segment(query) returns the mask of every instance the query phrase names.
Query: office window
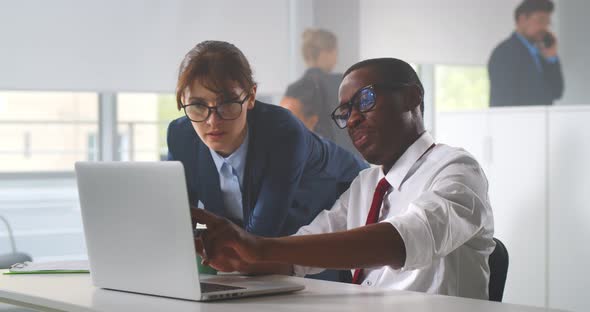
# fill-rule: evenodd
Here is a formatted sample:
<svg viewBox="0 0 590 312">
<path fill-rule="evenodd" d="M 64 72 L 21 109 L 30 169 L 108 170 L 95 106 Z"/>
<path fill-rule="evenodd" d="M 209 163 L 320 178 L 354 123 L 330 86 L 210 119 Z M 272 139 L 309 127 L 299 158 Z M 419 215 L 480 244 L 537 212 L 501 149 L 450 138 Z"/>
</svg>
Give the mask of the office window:
<svg viewBox="0 0 590 312">
<path fill-rule="evenodd" d="M 486 66 L 465 66 L 435 65 L 435 103 L 437 111 L 444 111 L 467 110 L 488 108 L 489 103 L 489 82 Z"/>
<path fill-rule="evenodd" d="M 169 94 L 143 93 L 118 93 L 117 99 L 118 139 L 119 143 L 118 150 L 118 155 L 120 160 L 149 161 L 166 159 L 167 153 L 166 133 L 169 122 L 174 119 L 183 116 L 183 112 L 176 109 L 175 95 Z"/>
<path fill-rule="evenodd" d="M 72 259 L 81 259 L 86 257 L 76 186 L 73 171 L 75 161 L 84 160 L 95 160 L 98 154 L 96 140 L 98 129 L 98 97 L 97 93 L 65 92 L 0 91 L 0 215 L 8 221 L 12 229 L 18 251 L 29 254 L 36 261 Z M 4 226 L 0 223 L 0 254 L 10 253 L 9 235 Z"/>
<path fill-rule="evenodd" d="M 80 160 L 87 160 L 89 156 L 97 153 L 96 146 L 91 144 L 88 140 L 89 136 L 97 133 L 98 107 L 98 97 L 95 93 L 8 91 L 0 91 L 0 172 L 31 172 L 72 171 L 74 162 Z"/>
</svg>

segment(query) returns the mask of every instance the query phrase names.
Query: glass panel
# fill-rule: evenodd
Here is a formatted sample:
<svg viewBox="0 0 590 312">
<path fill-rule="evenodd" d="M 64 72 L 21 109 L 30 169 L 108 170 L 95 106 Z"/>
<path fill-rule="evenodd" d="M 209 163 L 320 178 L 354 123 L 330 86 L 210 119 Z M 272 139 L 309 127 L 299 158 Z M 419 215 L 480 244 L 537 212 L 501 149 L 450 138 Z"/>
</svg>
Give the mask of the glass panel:
<svg viewBox="0 0 590 312">
<path fill-rule="evenodd" d="M 0 176 L 0 216 L 4 217 L 10 224 L 18 252 L 26 253 L 36 261 L 44 261 L 74 259 L 86 259 L 86 254 L 76 182 L 73 176 L 51 177 L 21 174 L 20 177 Z M 0 222 L 0 255 L 7 254 L 12 252 L 9 242 L 10 235 Z"/>
<path fill-rule="evenodd" d="M 96 135 L 98 131 L 98 95 L 93 93 L 1 91 L 0 99 L 0 172 L 61 171 L 72 171 L 74 162 L 80 160 L 96 159 L 97 152 Z"/>
<path fill-rule="evenodd" d="M 119 145 L 119 160 L 151 161 L 167 159 L 167 152 L 166 133 L 168 125 L 170 121 L 184 115 L 183 111 L 177 111 L 176 106 L 175 96 L 171 94 L 140 93 L 119 93 L 117 98 Z"/>
<path fill-rule="evenodd" d="M 15 91 L 0 91 L 0 214 L 10 225 L 12 232 L 5 230 L 4 224 L 0 224 L 0 255 L 13 252 L 9 239 L 14 236 L 17 251 L 28 254 L 36 261 L 74 259 L 82 259 L 86 257 L 76 182 L 73 174 L 74 162 L 81 160 L 96 160 L 98 153 L 97 147 L 98 119 L 98 95 L 94 93 Z"/>
<path fill-rule="evenodd" d="M 435 104 L 438 111 L 466 110 L 487 108 L 489 104 L 489 82 L 486 66 L 463 66 L 435 65 Z"/>
</svg>

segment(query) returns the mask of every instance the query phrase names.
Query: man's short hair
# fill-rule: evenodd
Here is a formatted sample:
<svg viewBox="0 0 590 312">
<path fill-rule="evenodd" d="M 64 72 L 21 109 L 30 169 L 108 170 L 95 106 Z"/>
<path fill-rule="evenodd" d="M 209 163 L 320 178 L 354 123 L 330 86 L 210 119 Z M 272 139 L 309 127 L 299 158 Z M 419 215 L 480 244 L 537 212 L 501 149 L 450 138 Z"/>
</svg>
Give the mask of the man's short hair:
<svg viewBox="0 0 590 312">
<path fill-rule="evenodd" d="M 411 65 L 399 59 L 393 58 L 377 58 L 373 59 L 369 59 L 361 61 L 353 65 L 344 73 L 343 78 L 355 70 L 366 67 L 370 67 L 378 73 L 384 83 L 399 84 L 413 84 L 419 86 L 421 98 L 420 109 L 423 117 L 424 113 L 424 89 L 420 80 L 417 74 Z"/>
<path fill-rule="evenodd" d="M 554 3 L 550 0 L 524 0 L 515 10 L 514 17 L 517 22 L 520 15 L 527 15 L 536 12 L 541 12 L 552 13 L 554 9 Z"/>
</svg>

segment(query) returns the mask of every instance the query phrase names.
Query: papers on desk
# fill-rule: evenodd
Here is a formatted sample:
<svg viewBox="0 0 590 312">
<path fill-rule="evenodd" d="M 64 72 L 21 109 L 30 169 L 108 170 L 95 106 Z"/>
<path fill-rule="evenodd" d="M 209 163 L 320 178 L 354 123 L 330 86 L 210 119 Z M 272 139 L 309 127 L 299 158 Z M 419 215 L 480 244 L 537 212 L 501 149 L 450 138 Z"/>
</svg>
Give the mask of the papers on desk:
<svg viewBox="0 0 590 312">
<path fill-rule="evenodd" d="M 14 264 L 5 274 L 51 274 L 74 273 L 89 273 L 89 265 L 87 260 L 79 260 L 77 261 L 63 261 L 41 262 L 28 262 Z"/>
</svg>

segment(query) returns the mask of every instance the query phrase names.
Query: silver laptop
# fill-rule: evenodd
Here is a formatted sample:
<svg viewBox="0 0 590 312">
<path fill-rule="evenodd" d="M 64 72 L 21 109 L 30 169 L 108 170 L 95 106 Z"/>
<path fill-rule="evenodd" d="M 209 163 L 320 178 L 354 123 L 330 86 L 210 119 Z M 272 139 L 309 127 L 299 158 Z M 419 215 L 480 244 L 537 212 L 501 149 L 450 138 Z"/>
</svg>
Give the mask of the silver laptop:
<svg viewBox="0 0 590 312">
<path fill-rule="evenodd" d="M 231 298 L 301 290 L 304 286 L 281 281 L 272 281 L 259 277 L 198 274 L 190 214 L 183 165 L 179 162 L 77 162 L 75 166 L 83 222 L 92 279 L 95 286 L 108 289 L 201 301 Z"/>
</svg>

